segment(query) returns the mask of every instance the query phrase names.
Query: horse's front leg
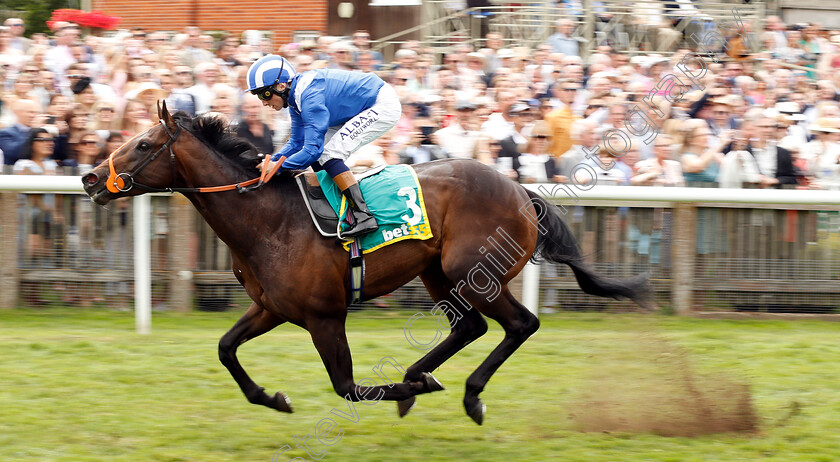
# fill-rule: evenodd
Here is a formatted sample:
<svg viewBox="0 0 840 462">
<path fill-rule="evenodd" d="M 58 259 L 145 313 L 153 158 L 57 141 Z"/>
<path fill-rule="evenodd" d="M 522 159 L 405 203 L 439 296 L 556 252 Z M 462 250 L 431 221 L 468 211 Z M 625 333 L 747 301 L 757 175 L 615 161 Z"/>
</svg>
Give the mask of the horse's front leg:
<svg viewBox="0 0 840 462">
<path fill-rule="evenodd" d="M 246 312 L 222 338 L 219 343 L 219 356 L 222 363 L 229 371 L 242 390 L 249 402 L 266 406 L 279 411 L 292 413 L 292 409 L 285 394 L 278 392 L 273 396 L 267 395 L 262 387 L 258 386 L 247 374 L 238 361 L 236 354 L 238 346 L 269 331 L 284 322 L 255 303 L 252 303 Z"/>
<path fill-rule="evenodd" d="M 384 400 L 401 401 L 416 395 L 445 389 L 430 374 L 426 374 L 419 380 L 412 382 L 391 383 L 386 385 L 374 386 L 357 385 L 354 380 L 352 369 L 352 359 L 345 332 L 344 316 L 325 319 L 308 319 L 306 325 L 314 344 L 322 359 L 329 375 L 334 389 L 338 395 L 350 401 L 375 400 Z"/>
</svg>

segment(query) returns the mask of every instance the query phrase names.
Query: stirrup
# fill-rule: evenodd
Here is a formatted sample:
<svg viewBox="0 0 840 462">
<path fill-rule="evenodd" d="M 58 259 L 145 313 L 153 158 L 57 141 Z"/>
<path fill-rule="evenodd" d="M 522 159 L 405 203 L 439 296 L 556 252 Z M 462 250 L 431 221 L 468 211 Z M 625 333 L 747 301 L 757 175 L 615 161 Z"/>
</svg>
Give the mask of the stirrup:
<svg viewBox="0 0 840 462">
<path fill-rule="evenodd" d="M 378 227 L 374 217 L 372 215 L 368 215 L 368 217 L 351 225 L 351 228 L 339 233 L 339 238 L 344 239 L 350 239 L 375 231 Z"/>
</svg>

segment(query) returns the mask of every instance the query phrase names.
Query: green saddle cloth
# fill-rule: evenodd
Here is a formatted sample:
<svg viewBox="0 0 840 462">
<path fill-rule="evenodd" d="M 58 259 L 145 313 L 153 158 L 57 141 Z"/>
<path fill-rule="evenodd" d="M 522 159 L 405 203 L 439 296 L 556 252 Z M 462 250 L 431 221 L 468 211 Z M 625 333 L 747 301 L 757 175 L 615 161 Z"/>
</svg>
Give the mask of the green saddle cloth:
<svg viewBox="0 0 840 462">
<path fill-rule="evenodd" d="M 359 184 L 361 191 L 370 211 L 374 216 L 379 226 L 377 230 L 358 237 L 362 253 L 369 253 L 393 243 L 408 239 L 424 240 L 433 237 L 428 221 L 423 195 L 416 173 L 410 165 L 392 165 L 375 174 L 362 179 Z M 342 231 L 348 226 L 343 220 L 349 208 L 346 199 L 330 176 L 324 171 L 318 171 L 317 177 L 325 196 L 340 220 Z M 344 243 L 344 248 L 349 251 L 349 243 Z"/>
</svg>

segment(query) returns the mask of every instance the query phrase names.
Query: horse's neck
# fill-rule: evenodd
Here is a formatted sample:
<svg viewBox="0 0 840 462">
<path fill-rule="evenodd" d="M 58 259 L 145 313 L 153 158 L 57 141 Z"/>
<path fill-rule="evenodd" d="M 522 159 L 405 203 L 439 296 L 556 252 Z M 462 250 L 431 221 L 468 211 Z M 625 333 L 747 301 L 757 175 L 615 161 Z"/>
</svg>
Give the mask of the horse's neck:
<svg viewBox="0 0 840 462">
<path fill-rule="evenodd" d="M 260 232 L 255 229 L 264 226 L 280 226 L 283 215 L 283 201 L 276 198 L 276 192 L 265 188 L 260 190 L 241 194 L 234 190 L 230 191 L 202 193 L 189 193 L 185 194 L 218 236 L 229 246 L 242 248 L 253 244 L 253 232 Z M 196 164 L 185 166 L 187 171 L 179 172 L 186 186 L 192 188 L 220 186 L 240 183 L 252 178 L 243 174 L 239 169 L 233 168 L 222 159 L 209 157 Z"/>
</svg>

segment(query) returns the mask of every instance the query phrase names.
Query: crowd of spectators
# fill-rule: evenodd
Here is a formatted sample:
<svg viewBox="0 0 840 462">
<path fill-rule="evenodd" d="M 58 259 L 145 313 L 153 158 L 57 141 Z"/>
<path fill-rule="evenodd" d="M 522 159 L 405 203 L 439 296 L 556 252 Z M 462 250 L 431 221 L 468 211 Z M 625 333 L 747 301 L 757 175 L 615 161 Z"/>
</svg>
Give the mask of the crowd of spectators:
<svg viewBox="0 0 840 462">
<path fill-rule="evenodd" d="M 24 37 L 25 23 L 18 18 L 8 18 L 0 29 L 0 150 L 6 172 L 32 174 L 77 173 L 99 162 L 124 141 L 154 124 L 155 103 L 162 98 L 171 109 L 194 114 L 216 113 L 265 154 L 278 150 L 289 135 L 289 114 L 267 109 L 253 96 L 242 91 L 248 64 L 267 53 L 278 53 L 291 60 L 298 72 L 322 67 L 376 73 L 398 90 L 404 113 L 394 130 L 352 155 L 347 164 L 358 171 L 382 163 L 416 163 L 445 158 L 471 158 L 495 167 L 503 174 L 522 182 L 566 182 L 671 186 L 699 184 L 727 187 L 787 187 L 832 189 L 840 187 L 840 35 L 812 24 L 784 25 L 776 16 L 767 17 L 764 31 L 755 32 L 755 53 L 741 44 L 723 49 L 698 85 L 673 104 L 652 90 L 691 51 L 683 38 L 663 34 L 674 43 L 673 52 L 659 54 L 599 45 L 587 58 L 579 57 L 582 39 L 575 35 L 575 16 L 558 21 L 555 33 L 534 48 L 524 47 L 492 31 L 476 47 L 464 42 L 439 53 L 414 40 L 402 44 L 389 62 L 371 48 L 371 36 L 361 29 L 348 37 L 322 37 L 274 48 L 267 38 L 254 43 L 235 35 L 211 36 L 192 26 L 176 33 L 135 28 L 104 37 L 82 34 L 77 24 L 56 22 L 52 36 Z M 603 136 L 608 130 L 623 128 L 629 111 L 640 108 L 656 119 L 658 137 L 634 140 L 625 154 L 616 156 L 604 147 Z M 580 176 L 582 164 L 597 175 Z"/>
</svg>

